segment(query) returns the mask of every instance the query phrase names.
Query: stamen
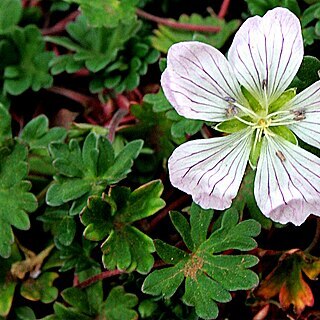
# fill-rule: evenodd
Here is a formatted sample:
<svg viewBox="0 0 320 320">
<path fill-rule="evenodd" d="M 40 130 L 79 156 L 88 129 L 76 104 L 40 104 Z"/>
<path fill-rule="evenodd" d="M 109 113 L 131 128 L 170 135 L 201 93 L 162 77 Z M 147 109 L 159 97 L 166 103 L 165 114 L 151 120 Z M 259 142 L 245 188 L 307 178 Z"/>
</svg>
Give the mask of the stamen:
<svg viewBox="0 0 320 320">
<path fill-rule="evenodd" d="M 235 102 L 235 103 L 232 104 L 237 107 L 246 114 L 251 116 L 255 118 L 258 116 L 252 111 L 253 110 L 248 109 L 245 107 L 244 107 L 241 105 Z"/>
<path fill-rule="evenodd" d="M 235 118 L 241 122 L 248 125 L 249 126 L 255 126 L 256 124 L 245 120 L 235 115 L 234 118 Z"/>
</svg>

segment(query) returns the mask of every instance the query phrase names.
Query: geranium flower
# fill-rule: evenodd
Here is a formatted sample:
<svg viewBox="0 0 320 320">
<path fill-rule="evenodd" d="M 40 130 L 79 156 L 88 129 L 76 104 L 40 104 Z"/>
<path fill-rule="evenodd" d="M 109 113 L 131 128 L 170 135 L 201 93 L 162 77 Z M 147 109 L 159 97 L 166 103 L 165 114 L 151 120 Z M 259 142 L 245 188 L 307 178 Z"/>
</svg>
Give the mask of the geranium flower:
<svg viewBox="0 0 320 320">
<path fill-rule="evenodd" d="M 169 171 L 171 183 L 176 187 L 187 193 L 192 195 L 194 201 L 204 208 L 225 209 L 231 206 L 233 198 L 237 195 L 248 161 L 256 171 L 254 190 L 256 201 L 263 214 L 278 222 L 284 223 L 291 222 L 299 226 L 311 214 L 320 215 L 320 159 L 298 146 L 296 136 L 310 145 L 320 148 L 320 80 L 296 95 L 295 89 L 286 90 L 300 67 L 304 53 L 300 22 L 297 17 L 285 8 L 275 8 L 261 17 L 256 16 L 246 20 L 236 34 L 228 54 L 228 60 L 216 49 L 206 44 L 198 42 L 183 42 L 173 45 L 168 52 L 167 67 L 162 76 L 161 83 L 166 97 L 179 114 L 187 118 L 203 120 L 218 123 L 216 129 L 228 134 L 221 137 L 186 142 L 175 150 L 169 160 Z"/>
</svg>

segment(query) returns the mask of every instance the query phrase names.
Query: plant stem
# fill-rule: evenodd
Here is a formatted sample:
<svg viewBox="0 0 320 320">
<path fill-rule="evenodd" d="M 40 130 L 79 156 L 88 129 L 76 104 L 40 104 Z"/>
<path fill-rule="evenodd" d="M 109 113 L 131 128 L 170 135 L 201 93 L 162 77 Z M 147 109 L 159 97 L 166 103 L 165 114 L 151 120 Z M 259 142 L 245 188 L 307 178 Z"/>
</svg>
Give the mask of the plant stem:
<svg viewBox="0 0 320 320">
<path fill-rule="evenodd" d="M 167 26 L 172 28 L 185 30 L 202 32 L 215 33 L 219 32 L 221 29 L 220 27 L 216 26 L 194 25 L 196 24 L 182 23 L 178 22 L 165 18 L 158 17 L 148 13 L 140 9 L 136 9 L 136 12 L 138 16 L 157 23 L 163 25 Z"/>
<path fill-rule="evenodd" d="M 160 212 L 150 223 L 148 229 L 148 231 L 152 230 L 156 227 L 158 223 L 166 217 L 170 211 L 176 209 L 190 200 L 190 196 L 188 195 L 183 195 L 175 201 L 161 211 Z"/>
<path fill-rule="evenodd" d="M 96 282 L 104 279 L 124 273 L 126 273 L 127 272 L 123 271 L 116 269 L 118 270 L 108 270 L 93 276 L 81 282 L 74 286 L 81 289 L 87 287 Z M 156 268 L 164 265 L 166 264 L 162 261 L 157 261 L 156 263 L 155 261 L 153 268 Z"/>
<path fill-rule="evenodd" d="M 51 35 L 63 32 L 65 29 L 67 24 L 75 19 L 75 18 L 81 13 L 77 10 L 68 15 L 68 16 L 61 20 L 53 26 L 51 27 L 42 29 L 42 35 Z"/>
<path fill-rule="evenodd" d="M 304 250 L 304 252 L 309 253 L 316 247 L 320 239 L 320 218 L 318 217 L 316 217 L 316 229 L 314 237 L 312 241 L 308 247 Z"/>
<path fill-rule="evenodd" d="M 221 19 L 223 19 L 226 15 L 229 8 L 230 2 L 230 0 L 223 0 L 222 4 L 221 5 L 219 13 L 218 12 L 218 17 Z"/>
</svg>

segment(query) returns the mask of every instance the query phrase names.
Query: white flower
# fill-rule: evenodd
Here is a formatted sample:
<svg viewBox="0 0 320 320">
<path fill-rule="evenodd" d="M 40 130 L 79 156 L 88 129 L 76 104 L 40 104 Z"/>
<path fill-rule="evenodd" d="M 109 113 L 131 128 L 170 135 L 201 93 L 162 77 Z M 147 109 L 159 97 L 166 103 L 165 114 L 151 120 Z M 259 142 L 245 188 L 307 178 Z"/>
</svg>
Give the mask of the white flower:
<svg viewBox="0 0 320 320">
<path fill-rule="evenodd" d="M 256 168 L 254 192 L 257 203 L 263 214 L 278 222 L 284 223 L 291 222 L 299 226 L 311 214 L 320 215 L 320 159 L 297 145 L 296 134 L 301 140 L 320 149 L 320 80 L 297 95 L 293 89 L 285 91 L 298 71 L 303 58 L 303 43 L 300 24 L 298 18 L 285 8 L 277 8 L 267 12 L 263 17 L 256 16 L 246 20 L 236 34 L 228 54 L 228 60 L 215 48 L 199 42 L 184 42 L 173 45 L 168 52 L 167 67 L 162 76 L 161 82 L 165 95 L 179 114 L 187 118 L 204 120 L 210 122 L 220 122 L 216 128 L 229 134 L 222 137 L 190 141 L 183 144 L 175 150 L 169 160 L 169 171 L 172 184 L 192 196 L 194 201 L 204 208 L 225 209 L 231 206 L 232 200 L 236 195 L 240 186 L 248 161 Z"/>
</svg>

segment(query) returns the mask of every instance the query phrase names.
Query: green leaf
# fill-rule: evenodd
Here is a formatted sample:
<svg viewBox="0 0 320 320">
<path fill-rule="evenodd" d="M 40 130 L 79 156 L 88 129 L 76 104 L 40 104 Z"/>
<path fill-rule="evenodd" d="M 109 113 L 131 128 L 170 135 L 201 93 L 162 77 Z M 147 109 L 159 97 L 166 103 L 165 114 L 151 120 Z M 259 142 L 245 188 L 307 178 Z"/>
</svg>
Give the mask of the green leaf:
<svg viewBox="0 0 320 320">
<path fill-rule="evenodd" d="M 283 93 L 281 95 L 277 100 L 270 105 L 269 106 L 268 110 L 269 114 L 270 114 L 280 109 L 284 104 L 292 99 L 296 96 L 296 88 L 292 88 L 287 90 Z"/>
<path fill-rule="evenodd" d="M 10 257 L 10 247 L 13 242 L 14 237 L 11 226 L 21 230 L 27 230 L 31 226 L 27 212 L 33 212 L 37 207 L 37 201 L 34 195 L 29 192 L 31 185 L 29 182 L 24 180 L 27 176 L 28 170 L 26 161 L 27 151 L 23 145 L 15 144 L 12 150 L 6 148 L 0 149 L 0 201 L 1 205 L 0 210 L 0 223 L 1 227 L 0 240 L 0 255 L 3 257 Z"/>
<path fill-rule="evenodd" d="M 30 307 L 24 306 L 26 307 L 19 307 L 14 310 L 17 317 L 17 320 L 36 320 L 36 316 L 33 311 Z"/>
<path fill-rule="evenodd" d="M 212 211 L 204 210 L 194 204 L 190 210 L 191 218 L 191 236 L 195 246 L 191 253 L 182 254 L 180 249 L 173 248 L 158 241 L 157 249 L 159 255 L 174 266 L 155 271 L 148 275 L 143 284 L 142 291 L 149 294 L 158 295 L 169 298 L 174 294 L 185 278 L 185 292 L 183 296 L 184 303 L 194 307 L 198 316 L 205 319 L 212 319 L 218 316 L 217 302 L 227 302 L 231 300 L 231 295 L 228 291 L 245 290 L 255 287 L 259 281 L 257 274 L 247 269 L 257 264 L 258 260 L 254 255 L 217 255 L 216 253 L 230 249 L 249 250 L 257 246 L 252 237 L 258 235 L 260 231 L 260 225 L 253 220 L 248 220 L 238 223 L 239 217 L 237 212 L 233 209 L 228 210 L 224 214 L 220 228 L 213 232 L 206 241 L 206 233 L 212 217 Z M 189 242 L 189 229 L 186 225 L 186 221 L 175 213 L 174 222 L 179 231 Z"/>
<path fill-rule="evenodd" d="M 0 33 L 3 33 L 7 31 L 18 23 L 21 17 L 22 11 L 22 4 L 20 0 L 2 0 L 0 3 Z"/>
<path fill-rule="evenodd" d="M 227 210 L 224 214 L 220 228 L 211 234 L 207 241 L 202 244 L 199 248 L 201 249 L 205 249 L 206 251 L 215 253 L 220 252 L 231 249 L 237 249 L 243 251 L 251 250 L 257 246 L 256 241 L 251 237 L 257 236 L 260 232 L 260 224 L 254 220 L 248 220 L 238 223 L 239 217 L 237 211 L 233 208 Z"/>
<path fill-rule="evenodd" d="M 276 133 L 275 134 L 280 136 L 290 142 L 296 145 L 298 145 L 298 141 L 296 137 L 293 133 L 288 127 L 284 126 L 275 126 L 271 128 L 270 128 L 272 132 Z"/>
<path fill-rule="evenodd" d="M 32 301 L 40 301 L 44 303 L 50 303 L 57 299 L 58 293 L 58 289 L 53 286 L 53 282 L 59 275 L 53 272 L 45 272 L 35 279 L 30 278 L 23 282 L 20 291 L 21 295 L 25 298 Z"/>
<path fill-rule="evenodd" d="M 12 304 L 14 296 L 15 289 L 17 282 L 11 275 L 11 265 L 16 262 L 21 260 L 21 256 L 17 247 L 16 244 L 13 244 L 12 249 L 12 253 L 9 259 L 5 259 L 0 256 L 0 294 L 1 298 L 0 309 L 0 317 L 5 317 L 9 314 Z"/>
<path fill-rule="evenodd" d="M 89 2 L 85 0 L 66 0 L 67 2 L 71 2 L 79 4 L 82 12 L 87 18 L 89 22 L 92 26 L 101 27 L 101 26 L 112 27 L 116 26 L 121 22 L 126 24 L 130 24 L 135 17 L 135 8 L 139 0 L 108 0 L 107 2 L 104 0 L 92 0 Z"/>
<path fill-rule="evenodd" d="M 287 8 L 292 11 L 292 12 L 298 16 L 300 16 L 300 9 L 297 0 L 244 0 L 247 2 L 249 10 L 252 16 L 253 15 L 260 15 L 260 16 L 264 15 L 267 11 L 276 7 L 283 7 Z"/>
<path fill-rule="evenodd" d="M 0 147 L 7 141 L 11 139 L 12 138 L 11 127 L 11 117 L 9 112 L 0 102 Z"/>
<path fill-rule="evenodd" d="M 60 175 L 55 176 L 55 183 L 50 186 L 46 195 L 47 204 L 51 206 L 58 206 L 68 202 L 73 202 L 71 210 L 73 214 L 78 214 L 85 205 L 87 198 L 91 195 L 101 195 L 107 186 L 111 184 L 116 183 L 125 178 L 130 171 L 133 164 L 133 160 L 137 157 L 142 147 L 142 141 L 138 140 L 128 143 L 119 154 L 115 158 L 113 149 L 110 143 L 107 139 L 92 132 L 86 138 L 81 149 L 78 141 L 72 139 L 68 145 L 61 143 L 52 143 L 49 148 L 53 159 L 53 164 Z"/>
<path fill-rule="evenodd" d="M 66 130 L 61 127 L 56 127 L 49 129 L 49 123 L 48 119 L 45 115 L 41 115 L 28 122 L 19 135 L 20 139 L 27 143 L 30 149 L 37 149 L 39 148 L 44 149 L 48 148 L 49 143 L 56 142 L 61 142 L 65 139 L 66 135 Z"/>
<path fill-rule="evenodd" d="M 300 91 L 306 88 L 311 85 L 315 82 L 319 80 L 320 61 L 316 57 L 310 56 L 305 56 L 303 59 L 302 63 L 296 76 L 292 82 L 290 86 L 291 87 L 297 87 Z"/>
<path fill-rule="evenodd" d="M 183 41 L 194 40 L 200 41 L 211 45 L 217 48 L 221 48 L 225 43 L 230 36 L 236 31 L 240 24 L 240 20 L 232 20 L 228 22 L 215 16 L 209 16 L 204 18 L 198 14 L 192 14 L 191 16 L 183 15 L 180 16 L 179 21 L 181 23 L 189 23 L 198 25 L 209 26 L 216 26 L 221 28 L 221 30 L 215 34 L 211 33 L 205 34 L 203 33 L 176 29 L 161 25 L 154 31 L 155 35 L 152 39 L 153 46 L 158 50 L 164 53 L 168 52 L 169 47 L 175 43 Z"/>
<path fill-rule="evenodd" d="M 194 246 L 194 244 L 191 235 L 191 231 L 190 226 L 186 218 L 180 213 L 176 211 L 172 211 L 170 214 L 170 218 L 177 231 L 178 231 L 182 238 L 184 242 L 190 250 L 193 250 Z"/>
<path fill-rule="evenodd" d="M 209 209 L 206 210 L 201 208 L 200 206 L 194 203 L 192 203 L 190 210 L 190 219 L 191 231 L 191 235 L 194 245 L 194 249 L 198 248 L 206 239 L 209 226 L 213 216 L 213 210 Z"/>
<path fill-rule="evenodd" d="M 55 243 L 59 251 L 60 258 L 63 264 L 59 271 L 65 272 L 74 268 L 77 274 L 85 270 L 92 269 L 95 267 L 100 266 L 98 262 L 91 258 L 91 251 L 98 245 L 83 238 L 81 242 L 74 240 L 71 245 L 66 246 L 61 244 L 57 239 Z"/>
<path fill-rule="evenodd" d="M 168 264 L 176 264 L 181 260 L 187 257 L 187 254 L 183 251 L 177 248 L 167 244 L 164 242 L 158 239 L 157 238 L 154 242 L 156 249 L 157 253 L 162 260 Z"/>
<path fill-rule="evenodd" d="M 24 28 L 15 27 L 11 34 L 13 43 L 16 48 L 15 51 L 18 52 L 18 62 L 6 66 L 4 70 L 4 91 L 14 95 L 18 95 L 30 88 L 35 91 L 52 86 L 53 80 L 52 76 L 49 73 L 49 62 L 52 57 L 53 53 L 45 51 L 45 44 L 41 33 L 37 27 L 33 25 L 29 25 Z"/>
<path fill-rule="evenodd" d="M 135 227 L 130 224 L 134 222 L 150 216 L 165 206 L 165 202 L 160 197 L 163 190 L 163 184 L 159 180 L 150 182 L 131 192 L 129 188 L 115 187 L 111 190 L 110 197 L 101 198 L 96 196 L 89 198 L 88 204 L 81 214 L 81 221 L 86 227 L 84 231 L 84 236 L 90 240 L 97 241 L 107 238 L 101 246 L 103 254 L 103 262 L 106 268 L 111 269 L 117 268 L 129 271 L 136 270 L 141 273 L 146 273 L 150 271 L 154 260 L 151 253 L 155 251 L 153 242 L 150 238 Z"/>
<path fill-rule="evenodd" d="M 113 288 L 109 294 L 105 302 L 101 312 L 106 319 L 115 320 L 121 319 L 122 320 L 133 320 L 138 319 L 138 313 L 133 309 L 138 303 L 138 299 L 136 295 L 130 293 L 126 293 L 123 287 L 119 286 Z"/>
<path fill-rule="evenodd" d="M 74 220 L 74 217 L 70 216 L 68 208 L 64 206 L 56 208 L 47 208 L 44 214 L 37 218 L 39 220 L 43 222 L 44 230 L 46 231 L 50 230 L 56 240 L 57 240 L 63 245 L 67 246 L 71 244 L 74 238 L 76 231 L 76 224 Z"/>
</svg>

